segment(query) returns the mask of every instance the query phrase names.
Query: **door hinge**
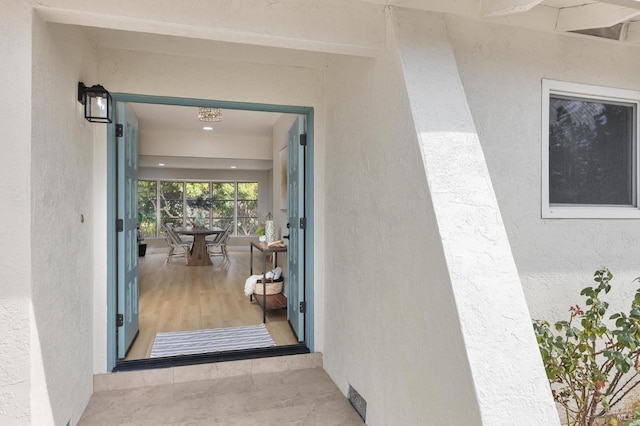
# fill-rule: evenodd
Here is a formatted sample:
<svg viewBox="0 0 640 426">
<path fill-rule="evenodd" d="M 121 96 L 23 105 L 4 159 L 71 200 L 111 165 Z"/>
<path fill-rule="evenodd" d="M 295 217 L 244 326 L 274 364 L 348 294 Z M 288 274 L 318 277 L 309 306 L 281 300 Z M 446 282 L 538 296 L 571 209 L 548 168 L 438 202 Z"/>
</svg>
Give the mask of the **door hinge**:
<svg viewBox="0 0 640 426">
<path fill-rule="evenodd" d="M 116 124 L 116 137 L 123 137 L 124 133 L 123 130 L 123 124 Z"/>
<path fill-rule="evenodd" d="M 302 146 L 306 146 L 307 144 L 307 135 L 305 134 L 301 134 L 300 137 L 300 145 Z"/>
<path fill-rule="evenodd" d="M 116 222 L 116 232 L 123 232 L 124 228 L 124 226 L 123 219 L 117 219 Z"/>
<path fill-rule="evenodd" d="M 300 229 L 306 229 L 306 218 L 302 217 L 301 219 L 300 217 L 300 226 L 299 224 Z"/>
<path fill-rule="evenodd" d="M 299 312 L 302 313 L 306 313 L 306 303 L 305 301 L 301 301 L 299 304 Z"/>
<path fill-rule="evenodd" d="M 123 314 L 117 314 L 116 325 L 118 327 L 122 327 L 124 324 L 124 318 Z"/>
</svg>

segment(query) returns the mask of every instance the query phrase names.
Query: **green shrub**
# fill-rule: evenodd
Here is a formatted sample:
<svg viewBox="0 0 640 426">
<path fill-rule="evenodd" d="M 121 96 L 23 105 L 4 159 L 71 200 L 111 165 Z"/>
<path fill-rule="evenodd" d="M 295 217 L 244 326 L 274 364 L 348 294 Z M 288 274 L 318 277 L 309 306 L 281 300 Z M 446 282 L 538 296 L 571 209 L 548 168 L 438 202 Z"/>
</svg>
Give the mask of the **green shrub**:
<svg viewBox="0 0 640 426">
<path fill-rule="evenodd" d="M 611 290 L 612 273 L 604 268 L 595 272 L 594 279 L 596 286 L 584 288 L 580 294 L 586 298 L 584 311 L 579 305 L 570 306 L 570 320 L 555 322 L 553 329 L 547 321 L 534 320 L 533 324 L 540 351 L 551 387 L 554 399 L 563 407 L 567 423 L 576 426 L 592 426 L 609 417 L 611 409 L 640 383 L 639 367 L 640 327 L 640 288 L 636 293 L 628 313 L 616 313 L 605 319 L 609 304 L 601 298 Z"/>
</svg>

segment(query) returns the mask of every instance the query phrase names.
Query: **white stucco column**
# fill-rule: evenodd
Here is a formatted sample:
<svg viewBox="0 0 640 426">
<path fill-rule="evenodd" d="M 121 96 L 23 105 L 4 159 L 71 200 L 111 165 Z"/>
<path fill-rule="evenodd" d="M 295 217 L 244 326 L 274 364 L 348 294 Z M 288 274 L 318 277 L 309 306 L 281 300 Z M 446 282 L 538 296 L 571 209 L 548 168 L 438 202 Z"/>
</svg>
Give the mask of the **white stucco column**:
<svg viewBox="0 0 640 426">
<path fill-rule="evenodd" d="M 449 42 L 443 16 L 392 9 L 411 111 L 422 154 L 424 166 L 456 304 L 482 421 L 486 425 L 535 425 L 546 426 L 559 424 L 558 415 L 552 399 L 535 339 L 527 306 L 482 150 L 469 109 L 452 48 Z"/>
<path fill-rule="evenodd" d="M 0 104 L 0 132 L 2 136 L 2 154 L 0 158 L 0 197 L 2 207 L 0 211 L 0 335 L 0 425 L 25 425 L 30 423 L 29 405 L 30 393 L 30 332 L 31 280 L 30 205 L 31 79 L 31 2 L 19 0 L 3 0 L 0 7 L 0 55 L 2 59 L 0 71 L 0 90 L 3 100 Z"/>
</svg>

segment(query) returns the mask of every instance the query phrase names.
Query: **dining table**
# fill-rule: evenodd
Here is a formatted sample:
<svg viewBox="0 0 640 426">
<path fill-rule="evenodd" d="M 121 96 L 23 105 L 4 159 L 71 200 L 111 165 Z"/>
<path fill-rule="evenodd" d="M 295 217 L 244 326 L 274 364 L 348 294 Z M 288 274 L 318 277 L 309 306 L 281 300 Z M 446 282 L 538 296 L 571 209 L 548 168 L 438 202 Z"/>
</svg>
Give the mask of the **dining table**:
<svg viewBox="0 0 640 426">
<path fill-rule="evenodd" d="M 224 232 L 224 229 L 216 227 L 206 228 L 184 227 L 177 227 L 179 228 L 174 228 L 175 232 L 182 235 L 189 235 L 193 237 L 193 242 L 187 262 L 187 266 L 207 266 L 212 265 L 212 263 L 207 250 L 207 246 L 206 237 L 210 235 L 218 235 Z"/>
</svg>

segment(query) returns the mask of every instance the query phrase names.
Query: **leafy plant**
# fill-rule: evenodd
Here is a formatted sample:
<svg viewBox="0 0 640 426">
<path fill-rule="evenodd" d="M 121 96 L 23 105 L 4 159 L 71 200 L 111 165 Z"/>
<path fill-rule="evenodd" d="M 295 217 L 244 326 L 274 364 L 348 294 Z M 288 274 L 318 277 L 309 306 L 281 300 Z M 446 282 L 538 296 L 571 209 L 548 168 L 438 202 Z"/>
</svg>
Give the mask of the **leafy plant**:
<svg viewBox="0 0 640 426">
<path fill-rule="evenodd" d="M 601 298 L 610 291 L 613 275 L 606 267 L 595 272 L 594 279 L 596 286 L 584 288 L 580 294 L 586 298 L 585 302 L 586 310 L 577 305 L 571 306 L 569 321 L 557 321 L 552 329 L 547 321 L 535 320 L 533 324 L 537 340 L 554 398 L 564 409 L 567 423 L 574 426 L 593 426 L 597 420 L 604 420 L 612 408 L 640 383 L 639 364 L 640 348 L 640 288 L 635 294 L 629 313 L 622 312 L 611 315 L 608 322 L 605 317 L 609 304 Z M 610 321 L 614 321 L 615 327 L 609 329 Z"/>
<path fill-rule="evenodd" d="M 256 230 L 256 235 L 260 236 L 264 236 L 266 231 L 265 230 L 265 226 L 260 225 Z"/>
</svg>

